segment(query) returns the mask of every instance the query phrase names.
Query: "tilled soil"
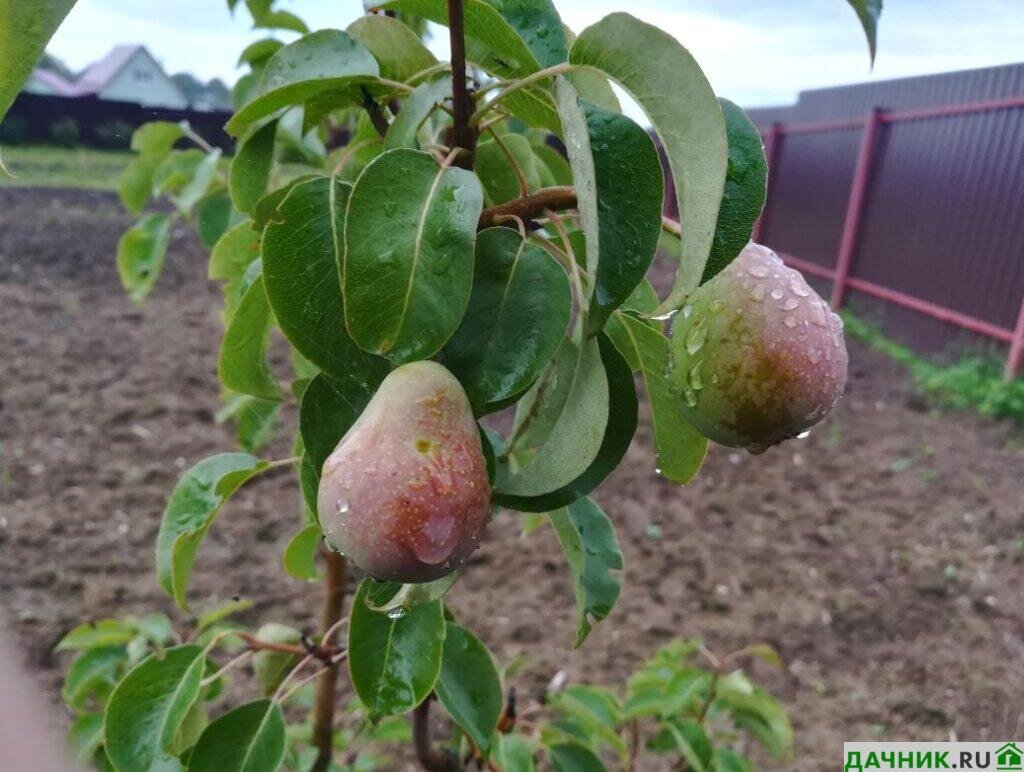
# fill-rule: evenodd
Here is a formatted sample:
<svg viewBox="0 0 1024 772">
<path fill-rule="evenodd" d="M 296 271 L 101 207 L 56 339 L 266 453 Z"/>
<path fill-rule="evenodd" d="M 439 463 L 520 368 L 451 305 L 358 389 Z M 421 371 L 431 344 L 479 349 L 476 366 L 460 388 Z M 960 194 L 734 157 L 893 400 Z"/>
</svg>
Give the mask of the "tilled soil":
<svg viewBox="0 0 1024 772">
<path fill-rule="evenodd" d="M 848 397 L 809 438 L 754 456 L 714 447 L 698 480 L 682 489 L 657 478 L 646 420 L 623 465 L 595 496 L 616 523 L 627 563 L 623 596 L 611 617 L 577 651 L 570 648 L 574 620 L 568 572 L 550 528 L 521 539 L 515 514 L 502 514 L 448 600 L 457 614 L 489 644 L 503 662 L 522 656 L 526 665 L 513 680 L 528 700 L 560 669 L 572 680 L 621 680 L 644 655 L 675 636 L 701 636 L 720 653 L 761 641 L 775 645 L 786 665 L 783 672 L 755 663 L 753 675 L 782 698 L 792 713 L 796 735 L 796 761 L 776 768 L 815 770 L 837 767 L 843 740 L 1006 740 L 1024 734 L 1024 533 L 1024 439 L 1018 429 L 969 415 L 933 412 L 894 365 L 852 343 Z M 58 693 L 65 660 L 51 653 L 55 641 L 78 620 L 172 608 L 154 580 L 153 545 L 165 498 L 182 470 L 207 454 L 234 447 L 230 430 L 212 421 L 218 408 L 215 362 L 220 337 L 219 290 L 205 279 L 204 253 L 184 225 L 176 227 L 164 275 L 148 303 L 135 308 L 119 286 L 113 259 L 117 237 L 131 222 L 110 195 L 54 190 L 0 190 L 0 603 L 35 681 L 52 697 L 56 722 L 65 721 Z M 281 471 L 243 490 L 221 513 L 199 554 L 193 597 L 254 598 L 250 621 L 279 621 L 313 629 L 320 588 L 288 578 L 280 568 L 280 552 L 299 521 L 297 482 Z M 267 454 L 287 455 L 284 438 Z"/>
</svg>

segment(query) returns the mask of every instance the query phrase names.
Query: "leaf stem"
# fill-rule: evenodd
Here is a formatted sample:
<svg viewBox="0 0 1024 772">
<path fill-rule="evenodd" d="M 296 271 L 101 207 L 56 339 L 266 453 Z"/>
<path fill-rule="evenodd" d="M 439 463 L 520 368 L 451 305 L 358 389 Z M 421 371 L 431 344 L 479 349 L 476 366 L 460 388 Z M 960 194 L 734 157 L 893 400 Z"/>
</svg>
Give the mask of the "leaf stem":
<svg viewBox="0 0 1024 772">
<path fill-rule="evenodd" d="M 283 466 L 285 466 L 300 462 L 303 458 L 300 456 L 295 456 L 293 457 L 285 458 L 267 462 L 266 465 L 262 470 L 265 471 Z"/>
<path fill-rule="evenodd" d="M 470 119 L 470 125 L 475 126 L 486 114 L 514 92 L 538 82 L 579 68 L 578 66 L 570 63 L 561 63 L 550 67 L 546 68 L 511 82 L 499 90 L 494 97 L 476 111 Z"/>
<path fill-rule="evenodd" d="M 680 239 L 682 234 L 680 223 L 666 216 L 662 216 L 661 225 L 662 230 Z"/>
</svg>

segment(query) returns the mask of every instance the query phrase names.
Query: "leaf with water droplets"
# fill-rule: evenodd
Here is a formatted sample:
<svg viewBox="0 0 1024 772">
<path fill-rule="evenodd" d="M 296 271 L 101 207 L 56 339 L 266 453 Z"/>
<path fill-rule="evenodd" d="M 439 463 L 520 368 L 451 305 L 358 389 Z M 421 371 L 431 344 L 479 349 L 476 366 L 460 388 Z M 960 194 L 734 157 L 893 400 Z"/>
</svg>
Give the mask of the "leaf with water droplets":
<svg viewBox="0 0 1024 772">
<path fill-rule="evenodd" d="M 624 13 L 614 13 L 582 31 L 570 50 L 569 62 L 595 68 L 620 84 L 643 108 L 662 141 L 676 184 L 677 203 L 681 224 L 680 266 L 672 292 L 660 308 L 660 312 L 678 307 L 687 294 L 699 284 L 711 246 L 728 164 L 728 144 L 723 115 L 715 95 L 701 69 L 688 51 L 668 33 Z"/>
<path fill-rule="evenodd" d="M 731 262 L 749 242 L 754 225 L 761 213 L 765 201 L 768 170 L 760 134 L 741 108 L 727 99 L 719 99 L 726 125 L 729 158 L 725 184 L 711 249 L 701 280 L 702 284 L 710 280 Z"/>
<path fill-rule="evenodd" d="M 437 353 L 459 325 L 468 304 L 471 289 L 476 229 L 483 203 L 483 193 L 477 177 L 467 170 L 443 166 L 430 154 L 400 147 L 386 152 L 369 164 L 357 180 L 349 201 L 345 225 L 342 276 L 346 325 L 353 339 L 365 351 L 382 354 L 398 364 L 425 358 Z"/>
<path fill-rule="evenodd" d="M 404 617 L 392 619 L 386 614 L 373 611 L 366 603 L 372 580 L 364 580 L 357 590 L 350 615 L 348 643 L 350 677 L 355 691 L 367 709 L 371 720 L 375 721 L 385 716 L 405 713 L 420 703 L 434 687 L 440 671 L 443 643 L 445 636 L 445 621 L 440 600 L 413 607 Z"/>
<path fill-rule="evenodd" d="M 503 693 L 499 673 L 492 656 L 483 642 L 468 630 L 452 622 L 447 622 L 441 668 L 435 690 L 442 705 L 455 722 L 473 741 L 485 758 L 489 754 L 491 741 L 502 709 Z"/>
<path fill-rule="evenodd" d="M 160 585 L 182 609 L 186 607 L 185 594 L 196 553 L 201 542 L 223 504 L 245 481 L 266 468 L 267 463 L 247 453 L 222 453 L 204 459 L 182 475 L 172 493 L 162 518 L 156 541 L 157 574 Z"/>
<path fill-rule="evenodd" d="M 349 92 L 353 102 L 358 98 L 358 85 L 376 82 L 380 66 L 366 47 L 342 31 L 326 29 L 306 35 L 276 52 L 267 62 L 262 79 L 258 96 L 239 109 L 224 128 L 237 137 L 252 123 L 285 107 L 302 103 L 327 92 L 338 93 Z"/>
<path fill-rule="evenodd" d="M 668 479 L 681 484 L 688 483 L 702 466 L 708 444 L 707 439 L 693 428 L 681 413 L 679 396 L 671 390 L 666 374 L 669 363 L 669 341 L 660 331 L 625 313 L 615 312 L 606 328 L 609 336 L 634 371 L 640 371 L 651 402 L 651 414 L 659 472 Z"/>
<path fill-rule="evenodd" d="M 548 513 L 570 567 L 577 610 L 577 625 L 574 646 L 579 647 L 589 634 L 593 624 L 606 618 L 616 603 L 621 589 L 621 580 L 619 573 L 623 568 L 623 560 L 613 525 L 605 513 L 590 498 L 582 498 L 567 507 Z"/>
<path fill-rule="evenodd" d="M 452 588 L 459 576 L 458 570 L 438 579 L 430 582 L 415 584 L 404 584 L 396 582 L 381 582 L 373 581 L 367 593 L 366 602 L 372 610 L 385 613 L 401 608 L 406 612 L 415 606 L 441 599 Z"/>
</svg>

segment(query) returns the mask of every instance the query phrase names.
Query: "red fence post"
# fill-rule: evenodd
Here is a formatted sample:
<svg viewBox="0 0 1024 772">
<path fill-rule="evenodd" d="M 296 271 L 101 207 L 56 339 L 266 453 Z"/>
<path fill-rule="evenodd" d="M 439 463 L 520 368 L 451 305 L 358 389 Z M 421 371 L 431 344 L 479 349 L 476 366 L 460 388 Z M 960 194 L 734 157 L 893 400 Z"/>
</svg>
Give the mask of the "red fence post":
<svg viewBox="0 0 1024 772">
<path fill-rule="evenodd" d="M 844 223 L 831 297 L 832 308 L 837 311 L 842 305 L 864 208 L 867 190 L 875 155 L 877 130 L 881 122 L 881 112 L 876 107 L 868 115 L 865 122 Z"/>
<path fill-rule="evenodd" d="M 1020 373 L 1024 358 L 1024 297 L 1022 297 L 1019 311 L 1005 366 L 1004 377 L 1005 381 L 1011 381 Z"/>
<path fill-rule="evenodd" d="M 760 243 L 768 210 L 770 198 L 771 182 L 775 168 L 775 159 L 778 144 L 782 129 L 778 122 L 773 122 L 765 132 L 764 141 L 765 159 L 768 173 L 765 196 L 765 202 L 752 234 L 752 238 L 754 242 Z"/>
</svg>

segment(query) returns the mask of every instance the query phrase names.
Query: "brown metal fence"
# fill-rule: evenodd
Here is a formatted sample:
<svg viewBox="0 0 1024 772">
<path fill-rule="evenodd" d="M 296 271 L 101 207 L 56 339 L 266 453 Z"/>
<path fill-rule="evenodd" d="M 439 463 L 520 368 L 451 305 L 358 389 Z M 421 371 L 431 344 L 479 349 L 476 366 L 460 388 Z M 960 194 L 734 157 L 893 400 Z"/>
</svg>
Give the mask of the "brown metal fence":
<svg viewBox="0 0 1024 772">
<path fill-rule="evenodd" d="M 884 304 L 886 330 L 920 350 L 939 350 L 967 333 L 1007 347 L 1006 377 L 1019 373 L 1024 359 L 1024 64 L 810 92 L 793 108 L 750 111 L 752 119 L 761 126 L 771 169 L 768 202 L 754 236 L 778 251 L 785 259 L 811 276 L 829 282 L 832 305 L 839 307 L 851 296 Z"/>
</svg>

